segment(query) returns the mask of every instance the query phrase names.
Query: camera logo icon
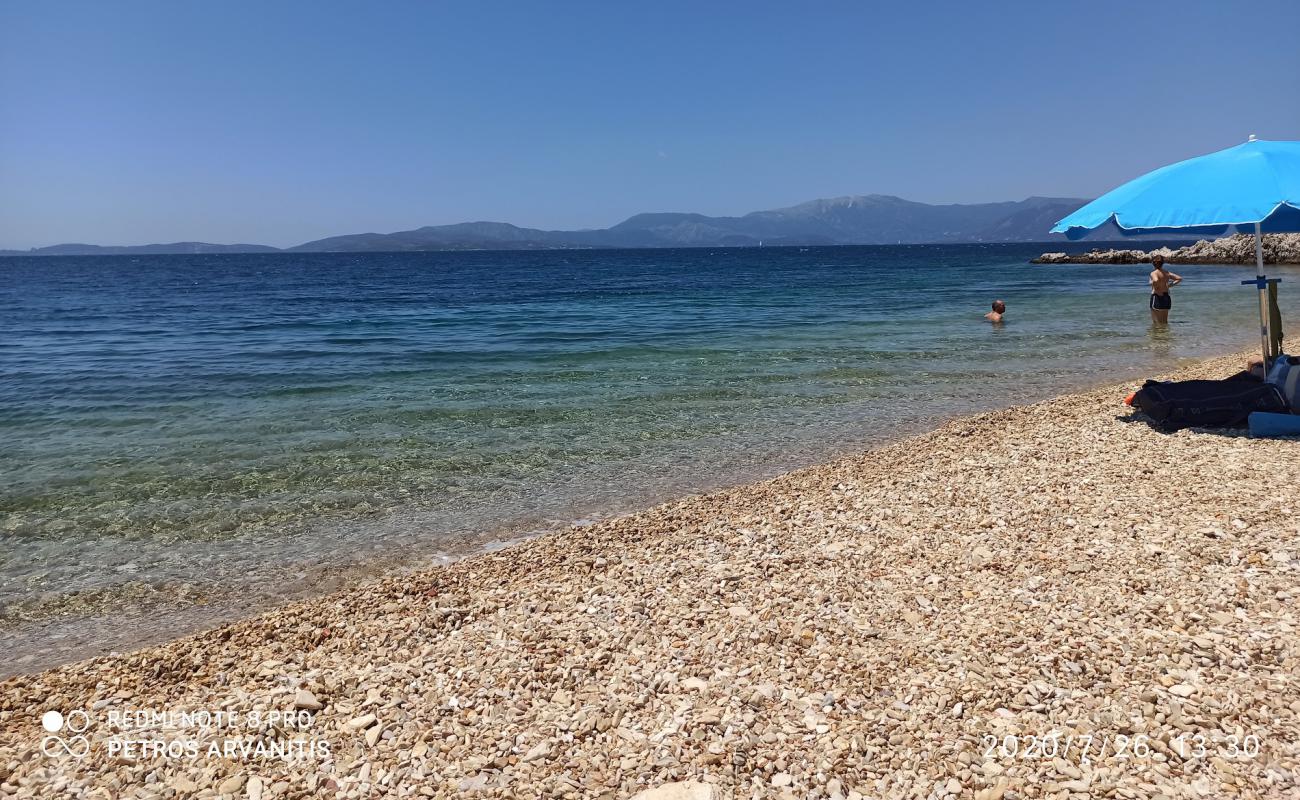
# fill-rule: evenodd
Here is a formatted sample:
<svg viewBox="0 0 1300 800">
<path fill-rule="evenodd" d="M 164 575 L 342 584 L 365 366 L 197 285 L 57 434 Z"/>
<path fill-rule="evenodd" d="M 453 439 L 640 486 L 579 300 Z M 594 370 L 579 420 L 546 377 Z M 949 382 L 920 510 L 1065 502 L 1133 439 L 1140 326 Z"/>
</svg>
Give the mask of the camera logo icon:
<svg viewBox="0 0 1300 800">
<path fill-rule="evenodd" d="M 56 710 L 47 711 L 41 718 L 41 726 L 48 734 L 41 739 L 41 750 L 47 757 L 58 758 L 69 756 L 75 759 L 82 759 L 88 755 L 90 748 L 89 740 L 83 735 L 89 728 L 91 723 L 89 715 L 84 711 L 78 709 L 70 711 L 66 716 Z M 57 735 L 63 733 L 67 735 Z"/>
</svg>

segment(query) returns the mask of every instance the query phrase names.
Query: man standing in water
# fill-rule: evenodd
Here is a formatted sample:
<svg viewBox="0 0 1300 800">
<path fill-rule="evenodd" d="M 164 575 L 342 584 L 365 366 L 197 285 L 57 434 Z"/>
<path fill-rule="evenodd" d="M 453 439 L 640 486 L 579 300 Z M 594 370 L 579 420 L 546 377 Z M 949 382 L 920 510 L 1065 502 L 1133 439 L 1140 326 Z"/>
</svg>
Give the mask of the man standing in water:
<svg viewBox="0 0 1300 800">
<path fill-rule="evenodd" d="M 1170 310 L 1172 306 L 1172 299 L 1169 291 L 1171 287 L 1181 283 L 1182 277 L 1168 270 L 1161 255 L 1154 255 L 1151 262 L 1155 268 L 1149 275 L 1149 282 L 1151 289 L 1150 305 L 1152 321 L 1158 324 L 1167 324 Z"/>
</svg>

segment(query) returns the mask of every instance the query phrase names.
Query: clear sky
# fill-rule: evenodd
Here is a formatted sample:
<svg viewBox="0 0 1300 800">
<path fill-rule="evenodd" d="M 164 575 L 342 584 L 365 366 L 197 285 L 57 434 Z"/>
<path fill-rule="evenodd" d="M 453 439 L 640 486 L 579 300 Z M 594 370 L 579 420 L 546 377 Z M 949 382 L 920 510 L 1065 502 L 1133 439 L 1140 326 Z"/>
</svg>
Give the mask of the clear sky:
<svg viewBox="0 0 1300 800">
<path fill-rule="evenodd" d="M 544 228 L 606 227 L 642 210 L 735 214 L 843 194 L 887 193 L 928 202 L 976 202 L 1044 195 L 1091 197 L 1158 165 L 1261 137 L 1300 140 L 1300 2 L 1290 0 L 1143 2 L 706 2 L 603 0 L 599 2 L 238 2 L 0 0 L 0 247 L 24 248 L 63 242 L 126 244 L 191 240 L 289 245 L 329 235 L 486 219 Z"/>
</svg>

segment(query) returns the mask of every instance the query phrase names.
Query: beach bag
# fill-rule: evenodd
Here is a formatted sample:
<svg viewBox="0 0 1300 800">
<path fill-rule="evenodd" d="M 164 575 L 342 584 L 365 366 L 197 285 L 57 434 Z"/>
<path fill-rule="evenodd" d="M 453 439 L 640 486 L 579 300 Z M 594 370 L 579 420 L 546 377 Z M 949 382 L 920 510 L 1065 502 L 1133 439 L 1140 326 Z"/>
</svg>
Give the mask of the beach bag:
<svg viewBox="0 0 1300 800">
<path fill-rule="evenodd" d="M 1267 382 L 1278 387 L 1292 410 L 1300 414 L 1300 358 L 1292 356 L 1281 355 L 1275 361 L 1266 378 Z"/>
<path fill-rule="evenodd" d="M 1251 412 L 1283 412 L 1287 410 L 1287 403 L 1278 387 L 1270 383 L 1238 379 L 1234 380 L 1194 380 L 1175 382 L 1160 382 L 1148 380 L 1134 398 L 1134 405 L 1150 418 L 1154 426 L 1164 431 L 1174 431 L 1190 427 L 1245 427 Z"/>
</svg>

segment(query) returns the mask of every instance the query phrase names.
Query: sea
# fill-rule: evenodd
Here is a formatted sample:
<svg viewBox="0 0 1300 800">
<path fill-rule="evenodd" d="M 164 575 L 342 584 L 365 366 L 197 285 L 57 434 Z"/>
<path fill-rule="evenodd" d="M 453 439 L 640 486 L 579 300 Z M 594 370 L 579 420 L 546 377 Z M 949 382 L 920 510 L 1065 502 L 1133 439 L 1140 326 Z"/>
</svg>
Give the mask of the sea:
<svg viewBox="0 0 1300 800">
<path fill-rule="evenodd" d="M 1032 401 L 1108 381 L 1140 380 L 1194 359 L 1258 346 L 1258 307 L 1251 267 L 1184 266 L 1168 328 L 1150 325 L 1145 266 L 1029 265 L 1045 245 L 989 245 L 333 254 L 20 257 L 0 258 L 0 647 L 3 675 L 147 643 L 397 570 L 427 567 L 526 537 L 635 510 L 669 498 L 758 479 L 930 428 L 953 416 Z M 1280 268 L 1285 316 L 1300 320 L 1300 270 Z M 994 298 L 1007 302 L 1006 324 L 994 327 L 982 318 Z"/>
</svg>

